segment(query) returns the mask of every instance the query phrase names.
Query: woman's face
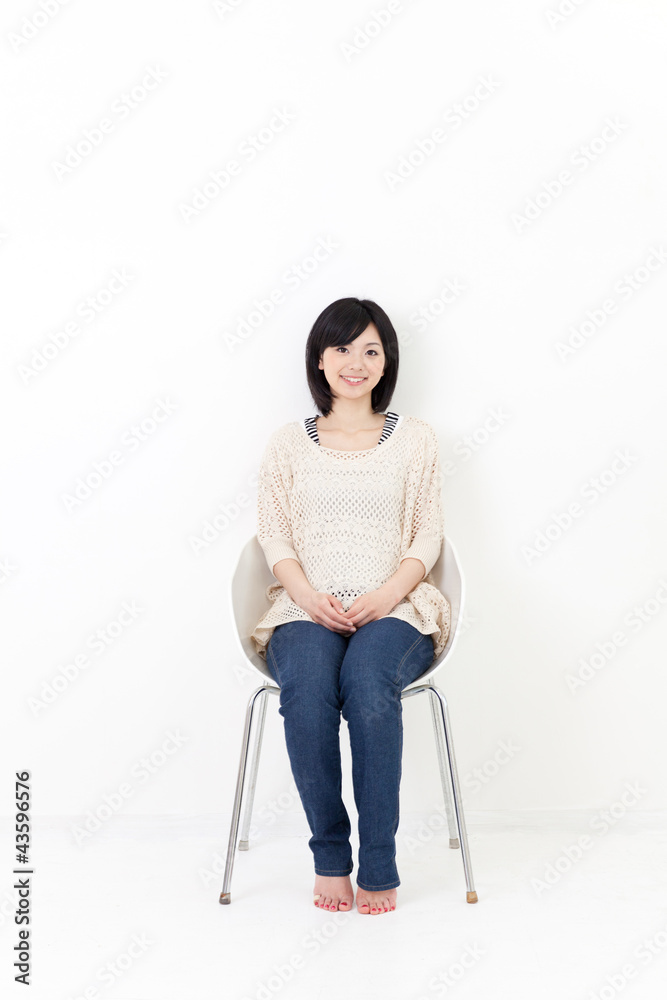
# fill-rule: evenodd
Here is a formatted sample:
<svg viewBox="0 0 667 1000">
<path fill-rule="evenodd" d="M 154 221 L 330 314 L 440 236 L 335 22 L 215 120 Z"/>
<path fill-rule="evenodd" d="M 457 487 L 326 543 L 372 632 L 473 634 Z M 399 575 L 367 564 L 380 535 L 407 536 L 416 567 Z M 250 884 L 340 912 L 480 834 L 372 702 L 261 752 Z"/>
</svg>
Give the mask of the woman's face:
<svg viewBox="0 0 667 1000">
<path fill-rule="evenodd" d="M 369 323 L 365 330 L 347 345 L 330 346 L 325 349 L 319 361 L 319 368 L 322 369 L 334 395 L 352 399 L 370 394 L 383 375 L 385 362 L 385 357 L 379 332 L 373 323 Z M 354 381 L 348 381 L 346 376 L 350 376 Z"/>
</svg>

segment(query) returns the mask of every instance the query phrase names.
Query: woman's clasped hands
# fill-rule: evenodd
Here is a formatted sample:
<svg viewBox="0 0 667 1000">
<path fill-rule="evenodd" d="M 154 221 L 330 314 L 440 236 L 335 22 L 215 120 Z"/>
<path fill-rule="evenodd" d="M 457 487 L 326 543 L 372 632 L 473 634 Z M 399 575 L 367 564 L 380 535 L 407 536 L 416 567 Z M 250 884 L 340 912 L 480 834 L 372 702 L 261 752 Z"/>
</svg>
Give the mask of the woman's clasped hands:
<svg viewBox="0 0 667 1000">
<path fill-rule="evenodd" d="M 348 610 L 344 611 L 340 600 L 333 595 L 313 590 L 298 602 L 301 607 L 315 622 L 343 635 L 353 634 L 356 629 L 391 612 L 398 602 L 388 588 L 384 586 L 363 594 L 356 598 Z"/>
</svg>

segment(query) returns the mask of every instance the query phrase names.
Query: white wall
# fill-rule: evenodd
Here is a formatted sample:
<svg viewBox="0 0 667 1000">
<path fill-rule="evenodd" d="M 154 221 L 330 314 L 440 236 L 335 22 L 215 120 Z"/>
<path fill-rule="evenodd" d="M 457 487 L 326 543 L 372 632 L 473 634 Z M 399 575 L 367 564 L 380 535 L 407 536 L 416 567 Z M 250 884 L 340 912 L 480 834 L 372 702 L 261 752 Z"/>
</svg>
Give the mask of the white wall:
<svg viewBox="0 0 667 1000">
<path fill-rule="evenodd" d="M 237 551 L 256 526 L 253 475 L 272 428 L 315 412 L 305 381 L 304 344 L 312 322 L 328 303 L 346 294 L 372 297 L 388 311 L 402 337 L 401 371 L 392 409 L 427 419 L 438 431 L 443 463 L 446 526 L 459 551 L 467 583 L 467 628 L 438 682 L 448 696 L 466 802 L 473 810 L 603 808 L 618 799 L 626 782 L 641 782 L 638 810 L 664 808 L 664 646 L 666 629 L 664 327 L 667 262 L 665 7 L 654 0 L 443 4 L 434 0 L 394 3 L 392 20 L 364 47 L 347 53 L 378 4 L 245 1 L 214 3 L 121 2 L 65 5 L 47 20 L 37 4 L 5 3 L 2 87 L 14 95 L 5 113 L 0 263 L 4 285 L 1 383 L 5 484 L 1 494 L 6 763 L 33 771 L 36 813 L 84 815 L 116 792 L 126 814 L 229 812 L 247 699 L 257 680 L 243 675 L 229 615 L 227 590 Z M 417 697 L 404 703 L 403 809 L 428 810 L 440 797 L 427 705 Z M 276 700 L 270 702 L 258 804 L 289 788 L 291 777 Z M 188 222 L 181 206 L 234 157 L 241 166 L 223 190 L 214 186 Z M 64 497 L 113 452 L 118 462 L 87 498 L 68 510 Z M 574 691 L 566 683 L 618 631 L 626 642 Z M 242 144 L 270 124 L 276 108 L 294 116 L 250 162 Z M 247 337 L 234 338 L 240 320 L 278 289 L 283 299 Z M 89 638 L 118 618 L 124 603 L 138 610 L 100 655 Z M 104 120 L 96 146 L 58 177 L 56 164 Z M 192 542 L 223 506 L 231 513 L 228 526 L 197 553 Z M 436 128 L 439 141 L 404 180 L 390 177 Z M 171 730 L 184 740 L 148 777 L 139 762 L 159 749 Z M 286 279 L 321 241 L 336 245 L 304 280 Z M 566 359 L 557 352 L 591 311 L 598 317 Z M 33 705 L 76 658 L 83 656 L 50 704 Z M 577 502 L 580 514 L 563 530 L 547 527 Z M 500 740 L 518 748 L 492 775 Z M 438 301 L 448 282 L 464 289 L 447 305 Z M 476 791 L 468 773 L 485 765 L 489 776 Z M 542 554 L 527 554 L 541 532 L 551 535 Z M 153 70 L 129 111 L 122 101 Z M 542 191 L 532 222 L 516 222 Z M 97 296 L 95 318 L 80 304 Z M 148 420 L 142 441 L 132 429 Z M 466 458 L 466 435 L 477 449 Z M 414 322 L 423 307 L 432 320 Z"/>
</svg>

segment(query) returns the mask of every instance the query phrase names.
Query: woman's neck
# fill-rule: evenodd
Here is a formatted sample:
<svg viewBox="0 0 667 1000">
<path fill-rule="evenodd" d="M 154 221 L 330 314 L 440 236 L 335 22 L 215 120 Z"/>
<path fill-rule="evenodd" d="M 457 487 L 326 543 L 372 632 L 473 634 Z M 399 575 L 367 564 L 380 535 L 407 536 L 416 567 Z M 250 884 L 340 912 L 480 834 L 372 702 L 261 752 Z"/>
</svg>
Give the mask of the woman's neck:
<svg viewBox="0 0 667 1000">
<path fill-rule="evenodd" d="M 361 407 L 354 405 L 354 401 L 339 400 L 326 417 L 317 417 L 318 424 L 338 433 L 353 435 L 361 431 L 370 431 L 381 425 L 384 421 L 385 415 L 376 413 L 369 407 Z"/>
</svg>

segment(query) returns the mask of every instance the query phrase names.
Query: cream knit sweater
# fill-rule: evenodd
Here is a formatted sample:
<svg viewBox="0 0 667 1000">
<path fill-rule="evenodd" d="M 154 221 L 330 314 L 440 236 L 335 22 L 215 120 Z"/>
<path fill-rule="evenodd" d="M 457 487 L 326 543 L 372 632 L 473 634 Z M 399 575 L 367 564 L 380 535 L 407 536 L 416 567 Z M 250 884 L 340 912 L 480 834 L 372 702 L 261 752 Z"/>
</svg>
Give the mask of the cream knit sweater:
<svg viewBox="0 0 667 1000">
<path fill-rule="evenodd" d="M 271 570 L 280 559 L 293 558 L 300 563 L 308 580 L 316 590 L 337 596 L 346 611 L 359 595 L 379 588 L 395 573 L 404 557 L 416 557 L 425 564 L 426 577 L 385 616 L 403 619 L 424 634 L 432 634 L 436 657 L 444 648 L 450 629 L 450 605 L 431 580 L 430 572 L 440 553 L 444 532 L 438 440 L 430 423 L 413 416 L 402 416 L 388 438 L 369 450 L 343 451 L 323 447 L 310 437 L 302 421 L 290 422 L 273 431 L 261 459 L 258 481 L 257 536 Z M 265 593 L 272 606 L 258 622 L 251 636 L 256 651 L 263 657 L 275 626 L 294 620 L 314 621 L 304 610 L 294 603 L 280 583 L 269 584 Z"/>
</svg>

